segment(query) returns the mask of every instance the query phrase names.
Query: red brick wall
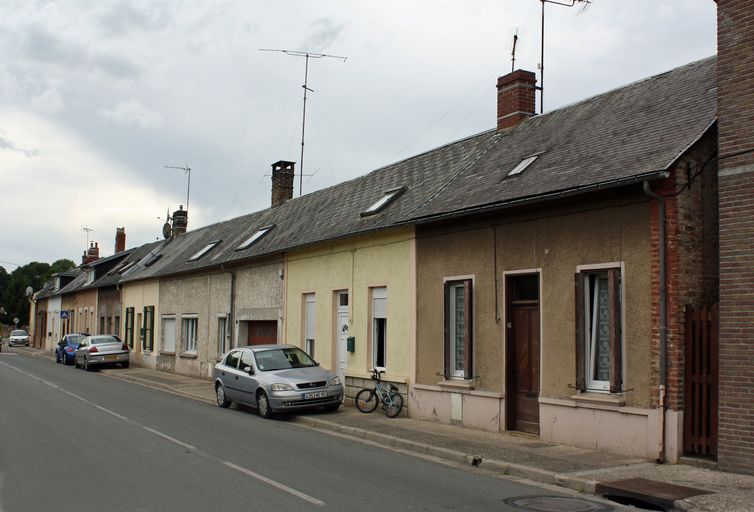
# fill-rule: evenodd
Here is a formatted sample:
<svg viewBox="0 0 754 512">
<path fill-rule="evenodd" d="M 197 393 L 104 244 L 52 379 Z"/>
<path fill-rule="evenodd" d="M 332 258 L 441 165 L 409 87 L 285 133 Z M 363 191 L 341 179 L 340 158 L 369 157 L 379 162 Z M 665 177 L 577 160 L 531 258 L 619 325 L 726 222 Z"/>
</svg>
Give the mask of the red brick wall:
<svg viewBox="0 0 754 512">
<path fill-rule="evenodd" d="M 536 75 L 531 71 L 517 70 L 498 78 L 497 85 L 497 127 L 498 131 L 512 127 L 535 114 L 535 95 Z"/>
<path fill-rule="evenodd" d="M 679 159 L 673 169 L 670 177 L 653 185 L 653 190 L 665 197 L 666 216 L 667 306 L 667 337 L 666 360 L 667 376 L 666 403 L 669 410 L 682 410 L 684 406 L 684 383 L 685 321 L 684 310 L 686 304 L 711 304 L 717 301 L 718 287 L 717 281 L 718 265 L 717 251 L 718 229 L 717 216 L 716 133 L 713 129 Z M 652 298 L 653 340 L 652 348 L 654 365 L 652 382 L 655 389 L 659 383 L 659 230 L 658 204 L 653 200 L 651 204 Z M 657 406 L 656 394 L 652 403 Z"/>
<path fill-rule="evenodd" d="M 718 461 L 724 469 L 754 474 L 754 9 L 751 0 L 718 0 L 718 98 L 720 214 L 720 358 L 719 437 Z"/>
</svg>

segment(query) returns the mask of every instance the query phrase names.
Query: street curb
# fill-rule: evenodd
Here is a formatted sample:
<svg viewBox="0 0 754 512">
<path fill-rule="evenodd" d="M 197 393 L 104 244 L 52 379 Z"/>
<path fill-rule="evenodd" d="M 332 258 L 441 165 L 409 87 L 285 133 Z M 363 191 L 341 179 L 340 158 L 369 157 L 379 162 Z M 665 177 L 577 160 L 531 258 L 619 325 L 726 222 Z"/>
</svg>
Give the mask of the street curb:
<svg viewBox="0 0 754 512">
<path fill-rule="evenodd" d="M 408 451 L 427 455 L 461 464 L 475 466 L 510 476 L 558 486 L 582 493 L 594 494 L 596 481 L 579 478 L 571 475 L 563 474 L 528 466 L 491 459 L 483 459 L 478 455 L 465 453 L 458 451 L 409 440 L 386 434 L 379 433 L 355 427 L 343 425 L 323 420 L 302 416 L 298 416 L 296 421 L 312 428 L 325 431 L 331 431 L 374 442 L 383 445 Z"/>
<path fill-rule="evenodd" d="M 115 379 L 133 383 L 146 387 L 159 389 L 176 395 L 206 403 L 212 404 L 216 403 L 212 399 L 185 391 L 166 384 L 160 383 L 147 379 L 142 379 L 138 377 L 131 376 L 105 370 L 100 370 L 100 373 L 108 377 Z"/>
</svg>

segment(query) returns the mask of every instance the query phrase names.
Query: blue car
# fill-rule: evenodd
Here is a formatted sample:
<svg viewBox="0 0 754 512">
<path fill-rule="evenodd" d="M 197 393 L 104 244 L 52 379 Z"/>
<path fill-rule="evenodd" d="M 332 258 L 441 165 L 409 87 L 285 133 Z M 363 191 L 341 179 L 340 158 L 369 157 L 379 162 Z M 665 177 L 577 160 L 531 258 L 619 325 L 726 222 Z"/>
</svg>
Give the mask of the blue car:
<svg viewBox="0 0 754 512">
<path fill-rule="evenodd" d="M 75 351 L 83 340 L 89 334 L 79 333 L 72 333 L 64 336 L 62 340 L 57 345 L 55 350 L 56 358 L 56 362 L 61 364 L 68 365 L 73 363 Z"/>
</svg>

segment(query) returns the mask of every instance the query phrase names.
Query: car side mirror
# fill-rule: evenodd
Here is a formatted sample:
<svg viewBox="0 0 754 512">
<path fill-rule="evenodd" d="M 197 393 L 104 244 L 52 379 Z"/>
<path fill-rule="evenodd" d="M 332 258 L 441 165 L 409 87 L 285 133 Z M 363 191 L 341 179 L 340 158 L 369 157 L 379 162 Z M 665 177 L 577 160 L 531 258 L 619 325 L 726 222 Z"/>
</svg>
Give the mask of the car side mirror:
<svg viewBox="0 0 754 512">
<path fill-rule="evenodd" d="M 248 366 L 247 366 L 243 368 L 243 370 L 244 372 L 250 375 L 254 374 L 254 371 L 252 367 Z"/>
</svg>

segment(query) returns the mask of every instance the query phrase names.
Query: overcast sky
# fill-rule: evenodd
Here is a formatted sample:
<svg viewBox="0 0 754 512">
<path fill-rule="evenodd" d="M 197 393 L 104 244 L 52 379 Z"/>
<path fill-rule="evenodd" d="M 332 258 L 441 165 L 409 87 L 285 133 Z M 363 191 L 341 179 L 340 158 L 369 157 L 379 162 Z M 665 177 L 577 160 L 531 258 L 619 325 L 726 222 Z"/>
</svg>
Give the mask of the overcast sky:
<svg viewBox="0 0 754 512">
<path fill-rule="evenodd" d="M 287 1 L 82 1 L 4 0 L 0 5 L 0 256 L 0 264 L 10 272 L 19 264 L 68 258 L 80 262 L 87 238 L 81 227 L 91 227 L 90 240 L 99 242 L 102 256 L 112 255 L 116 226 L 126 226 L 128 248 L 159 238 L 166 211 L 186 204 L 187 179 L 182 170 L 165 169 L 164 165 L 191 166 L 189 230 L 270 206 L 270 164 L 279 160 L 299 161 L 305 59 L 280 53 L 260 52 L 260 48 L 303 50 L 348 57 L 346 61 L 327 58 L 310 60 L 304 174 L 304 194 L 341 182 L 402 159 L 495 126 L 495 78 L 510 71 L 512 36 L 518 30 L 517 67 L 536 71 L 539 60 L 541 3 L 537 0 Z M 716 53 L 716 3 L 712 0 L 593 0 L 588 10 L 546 4 L 545 112 Z"/>
</svg>

